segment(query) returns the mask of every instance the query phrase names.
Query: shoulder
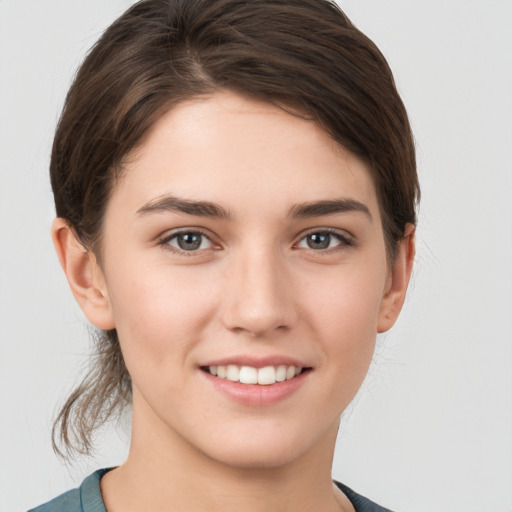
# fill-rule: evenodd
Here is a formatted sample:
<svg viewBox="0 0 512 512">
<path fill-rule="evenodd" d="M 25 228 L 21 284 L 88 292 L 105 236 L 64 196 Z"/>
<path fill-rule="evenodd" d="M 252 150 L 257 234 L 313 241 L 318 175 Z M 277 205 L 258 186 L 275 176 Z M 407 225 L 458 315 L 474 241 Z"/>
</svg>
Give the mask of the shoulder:
<svg viewBox="0 0 512 512">
<path fill-rule="evenodd" d="M 87 477 L 78 488 L 69 491 L 42 505 L 28 511 L 29 512 L 106 512 L 105 506 L 101 497 L 100 486 L 99 484 L 102 477 L 109 469 L 101 469 Z"/>
<path fill-rule="evenodd" d="M 339 482 L 335 481 L 335 483 L 338 487 L 347 497 L 354 507 L 356 512 L 392 512 L 388 509 L 380 506 L 368 499 L 358 494 L 350 488 Z"/>
<path fill-rule="evenodd" d="M 82 512 L 82 508 L 80 502 L 80 493 L 78 488 L 69 491 L 42 505 L 28 511 L 29 512 Z"/>
</svg>

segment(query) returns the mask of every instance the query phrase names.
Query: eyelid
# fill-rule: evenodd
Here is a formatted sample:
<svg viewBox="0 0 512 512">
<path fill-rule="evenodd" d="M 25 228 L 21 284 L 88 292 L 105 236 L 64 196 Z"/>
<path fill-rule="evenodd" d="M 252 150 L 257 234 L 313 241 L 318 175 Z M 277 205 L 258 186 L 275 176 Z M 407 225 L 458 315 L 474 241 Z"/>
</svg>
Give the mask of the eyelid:
<svg viewBox="0 0 512 512">
<path fill-rule="evenodd" d="M 308 249 L 317 253 L 327 253 L 338 250 L 342 250 L 348 247 L 352 247 L 356 245 L 356 238 L 345 230 L 330 228 L 315 227 L 305 231 L 306 232 L 301 233 L 294 244 L 294 248 L 298 248 L 298 244 L 308 236 L 314 234 L 328 234 L 337 238 L 341 242 L 335 246 L 335 247 L 317 250 L 310 248 Z"/>
<path fill-rule="evenodd" d="M 214 236 L 202 228 L 196 227 L 181 227 L 166 232 L 157 238 L 157 243 L 165 249 L 175 254 L 191 257 L 200 255 L 210 250 L 219 250 L 220 244 L 214 241 Z M 303 249 L 296 246 L 309 235 L 316 234 L 328 234 L 337 238 L 341 242 L 334 247 L 315 250 L 309 247 L 310 251 L 318 253 L 329 253 L 355 246 L 357 242 L 354 236 L 345 230 L 338 229 L 327 227 L 315 227 L 302 232 L 296 239 L 293 245 L 292 249 Z M 169 241 L 183 233 L 192 233 L 201 235 L 210 241 L 212 247 L 188 251 L 179 248 L 169 244 Z"/>
<path fill-rule="evenodd" d="M 189 257 L 197 256 L 202 254 L 206 251 L 218 249 L 219 245 L 214 242 L 212 235 L 206 233 L 204 229 L 195 227 L 184 227 L 168 231 L 158 237 L 157 241 L 159 245 L 173 254 L 182 255 Z M 185 234 L 188 233 L 199 234 L 210 241 L 211 247 L 189 251 L 185 251 L 168 243 L 173 239 L 181 234 Z"/>
</svg>

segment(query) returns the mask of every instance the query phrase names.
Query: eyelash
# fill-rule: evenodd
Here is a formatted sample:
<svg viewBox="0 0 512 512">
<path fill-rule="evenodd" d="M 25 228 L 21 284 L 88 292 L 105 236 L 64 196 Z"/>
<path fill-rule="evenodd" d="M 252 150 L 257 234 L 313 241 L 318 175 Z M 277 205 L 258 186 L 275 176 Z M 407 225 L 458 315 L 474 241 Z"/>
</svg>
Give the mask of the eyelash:
<svg viewBox="0 0 512 512">
<path fill-rule="evenodd" d="M 330 254 L 334 252 L 341 251 L 350 247 L 354 247 L 356 244 L 355 240 L 351 237 L 329 228 L 313 230 L 301 236 L 297 243 L 292 247 L 299 250 L 298 245 L 309 236 L 314 235 L 327 235 L 336 238 L 339 243 L 333 247 L 317 250 L 309 248 L 312 251 L 319 254 Z M 213 247 L 215 245 L 210 236 L 209 236 L 202 231 L 197 229 L 184 229 L 176 231 L 161 238 L 158 242 L 164 249 L 181 256 L 191 257 L 196 256 L 200 253 L 201 249 L 186 251 L 170 244 L 173 239 L 177 239 L 181 235 L 198 235 L 208 240 Z"/>
<path fill-rule="evenodd" d="M 213 246 L 214 244 L 210 236 L 209 236 L 200 230 L 196 229 L 181 229 L 183 230 L 176 231 L 161 238 L 158 243 L 166 250 L 178 255 L 187 257 L 196 256 L 199 252 L 199 250 L 195 250 L 187 251 L 174 246 L 170 244 L 171 240 L 176 239 L 181 235 L 198 235 L 208 240 Z"/>
<path fill-rule="evenodd" d="M 330 254 L 334 252 L 341 251 L 351 247 L 354 247 L 356 244 L 355 240 L 351 237 L 338 231 L 328 228 L 322 229 L 316 229 L 309 232 L 305 234 L 299 239 L 298 243 L 294 245 L 294 248 L 304 240 L 308 237 L 312 235 L 327 235 L 336 238 L 339 242 L 336 246 L 329 248 L 317 250 L 310 248 L 313 252 L 320 254 Z"/>
</svg>

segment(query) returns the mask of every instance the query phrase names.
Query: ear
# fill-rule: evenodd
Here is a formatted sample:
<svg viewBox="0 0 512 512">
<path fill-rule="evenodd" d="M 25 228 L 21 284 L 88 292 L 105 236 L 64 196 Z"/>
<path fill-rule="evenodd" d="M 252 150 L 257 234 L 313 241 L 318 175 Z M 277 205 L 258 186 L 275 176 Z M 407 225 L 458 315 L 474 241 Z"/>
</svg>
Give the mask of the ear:
<svg viewBox="0 0 512 512">
<path fill-rule="evenodd" d="M 402 308 L 405 298 L 407 289 L 411 275 L 415 253 L 415 226 L 411 224 L 407 224 L 405 230 L 403 239 L 400 241 L 394 263 L 387 280 L 385 293 L 381 305 L 379 313 L 377 332 L 381 333 L 390 329 L 396 321 Z"/>
<path fill-rule="evenodd" d="M 101 329 L 108 330 L 113 329 L 115 325 L 111 304 L 103 272 L 93 252 L 88 250 L 77 238 L 74 231 L 64 218 L 56 218 L 52 224 L 52 239 L 61 265 L 66 276 L 72 292 L 80 307 L 89 321 L 95 326 Z"/>
</svg>

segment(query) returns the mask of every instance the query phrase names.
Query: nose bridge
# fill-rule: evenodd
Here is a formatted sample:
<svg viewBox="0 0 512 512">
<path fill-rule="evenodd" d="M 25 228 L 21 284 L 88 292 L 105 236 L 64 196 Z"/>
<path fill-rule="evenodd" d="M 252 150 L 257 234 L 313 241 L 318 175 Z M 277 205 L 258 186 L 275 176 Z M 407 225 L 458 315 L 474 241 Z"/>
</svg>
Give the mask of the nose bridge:
<svg viewBox="0 0 512 512">
<path fill-rule="evenodd" d="M 226 298 L 227 302 L 224 312 L 224 324 L 231 330 L 245 331 L 255 337 L 267 334 L 277 329 L 283 329 L 291 327 L 296 318 L 292 296 L 290 292 L 291 283 L 287 276 L 286 263 L 283 256 L 269 244 L 252 244 L 239 250 L 230 267 L 228 279 L 228 286 Z"/>
</svg>

